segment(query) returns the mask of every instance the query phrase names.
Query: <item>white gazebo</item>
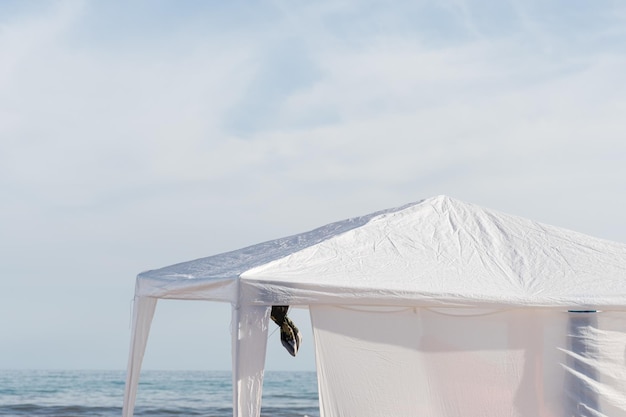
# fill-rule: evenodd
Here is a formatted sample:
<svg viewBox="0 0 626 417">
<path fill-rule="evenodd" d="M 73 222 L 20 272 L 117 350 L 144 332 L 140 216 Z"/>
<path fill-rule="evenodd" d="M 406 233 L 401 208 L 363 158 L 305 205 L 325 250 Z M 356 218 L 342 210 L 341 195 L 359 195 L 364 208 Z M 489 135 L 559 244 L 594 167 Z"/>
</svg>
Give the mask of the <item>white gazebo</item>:
<svg viewBox="0 0 626 417">
<path fill-rule="evenodd" d="M 136 283 L 134 316 L 123 415 L 132 417 L 141 364 L 157 299 L 176 299 L 227 302 L 232 305 L 233 416 L 259 417 L 270 306 L 287 305 L 309 308 L 313 328 L 321 417 L 506 417 L 543 417 L 598 416 L 626 417 L 626 246 L 483 208 L 440 195 L 415 203 L 323 226 L 312 231 L 139 274 Z"/>
</svg>

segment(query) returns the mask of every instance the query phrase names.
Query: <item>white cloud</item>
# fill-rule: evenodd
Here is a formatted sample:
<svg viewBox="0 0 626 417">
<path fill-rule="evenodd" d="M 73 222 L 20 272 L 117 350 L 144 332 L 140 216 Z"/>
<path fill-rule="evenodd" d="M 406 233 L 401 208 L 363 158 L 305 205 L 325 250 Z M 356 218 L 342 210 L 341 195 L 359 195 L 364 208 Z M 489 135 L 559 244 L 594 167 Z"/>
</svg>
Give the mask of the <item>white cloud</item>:
<svg viewBox="0 0 626 417">
<path fill-rule="evenodd" d="M 249 61 L 250 45 L 229 49 L 215 42 L 198 41 L 193 45 L 183 45 L 187 52 L 167 50 L 129 56 L 71 47 L 65 39 L 73 21 L 64 10 L 7 31 L 2 36 L 3 51 L 11 65 L 5 65 L 1 82 L 3 97 L 0 108 L 5 115 L 0 125 L 3 151 L 1 169 L 3 182 L 21 186 L 43 195 L 45 200 L 80 204 L 93 198 L 95 194 L 126 186 L 150 183 L 155 181 L 197 179 L 198 158 L 221 146 L 220 118 L 245 85 L 254 66 Z M 204 165 L 202 176 L 211 177 L 220 170 L 210 161 Z"/>
<path fill-rule="evenodd" d="M 73 305 L 64 291 L 81 282 L 81 295 L 90 295 L 97 285 L 108 285 L 118 297 L 116 309 L 131 297 L 133 275 L 141 270 L 219 252 L 319 226 L 325 223 L 443 193 L 498 209 L 619 240 L 626 240 L 623 185 L 626 145 L 622 120 L 626 105 L 622 78 L 626 68 L 621 27 L 615 25 L 585 32 L 613 42 L 598 48 L 577 47 L 562 30 L 548 30 L 535 4 L 507 18 L 523 20 L 522 24 L 493 28 L 472 0 L 440 10 L 437 2 L 400 3 L 393 9 L 373 1 L 366 8 L 355 2 L 302 4 L 282 3 L 259 10 L 261 18 L 246 26 L 226 12 L 220 31 L 202 27 L 201 18 L 161 33 L 155 20 L 151 29 L 159 38 L 138 35 L 127 45 L 124 32 L 84 34 L 97 17 L 89 4 L 59 3 L 34 17 L 5 22 L 0 32 L 0 173 L 2 248 L 7 260 L 0 272 L 14 277 L 17 286 L 57 281 L 56 296 Z M 425 23 L 429 14 L 454 34 Z M 99 21 L 97 27 L 108 27 L 108 21 Z"/>
</svg>

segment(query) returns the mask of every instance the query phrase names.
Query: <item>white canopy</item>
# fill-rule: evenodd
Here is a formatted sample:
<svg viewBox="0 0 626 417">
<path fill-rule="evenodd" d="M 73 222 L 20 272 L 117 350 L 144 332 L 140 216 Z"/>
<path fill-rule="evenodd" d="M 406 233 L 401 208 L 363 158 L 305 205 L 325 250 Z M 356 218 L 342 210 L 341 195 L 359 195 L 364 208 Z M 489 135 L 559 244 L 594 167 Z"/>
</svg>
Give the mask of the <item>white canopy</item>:
<svg viewBox="0 0 626 417">
<path fill-rule="evenodd" d="M 132 415 L 140 366 L 157 298 L 225 301 L 233 305 L 233 354 L 234 416 L 259 416 L 269 310 L 275 304 L 309 306 L 315 339 L 322 416 L 333 416 L 529 416 L 578 415 L 573 409 L 590 409 L 579 415 L 626 416 L 626 319 L 621 311 L 626 305 L 626 246 L 439 196 L 409 205 L 327 225 L 313 231 L 143 273 L 137 277 L 135 315 L 123 416 Z M 566 313 L 570 310 L 604 312 L 595 314 Z M 498 394 L 485 399 L 487 388 Z M 436 385 L 433 377 L 447 379 Z M 572 340 L 586 340 L 580 347 Z M 584 369 L 571 361 L 584 363 Z"/>
</svg>

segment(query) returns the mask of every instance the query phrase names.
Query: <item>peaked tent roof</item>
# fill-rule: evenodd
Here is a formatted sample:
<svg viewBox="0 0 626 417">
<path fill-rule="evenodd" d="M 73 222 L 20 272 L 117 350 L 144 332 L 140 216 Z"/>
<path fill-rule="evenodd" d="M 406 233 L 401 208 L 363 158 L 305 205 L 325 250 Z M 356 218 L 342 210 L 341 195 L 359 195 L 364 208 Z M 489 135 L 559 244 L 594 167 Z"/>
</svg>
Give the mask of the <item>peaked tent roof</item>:
<svg viewBox="0 0 626 417">
<path fill-rule="evenodd" d="M 553 307 L 572 306 L 599 307 L 626 306 L 626 245 L 596 238 L 483 208 L 444 196 L 439 196 L 404 206 L 330 224 L 309 232 L 263 243 L 238 250 L 142 273 L 137 280 L 137 295 L 162 298 L 207 299 L 254 304 L 325 304 L 329 303 L 395 305 L 527 305 Z"/>
</svg>

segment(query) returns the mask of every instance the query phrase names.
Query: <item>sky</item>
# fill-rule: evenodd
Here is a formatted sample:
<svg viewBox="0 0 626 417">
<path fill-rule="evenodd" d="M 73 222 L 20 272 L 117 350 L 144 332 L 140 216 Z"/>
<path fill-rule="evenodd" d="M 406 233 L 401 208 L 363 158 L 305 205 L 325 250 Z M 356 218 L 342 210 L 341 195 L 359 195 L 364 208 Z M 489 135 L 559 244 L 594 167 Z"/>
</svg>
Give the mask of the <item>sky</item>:
<svg viewBox="0 0 626 417">
<path fill-rule="evenodd" d="M 443 194 L 489 208 L 616 241 L 626 242 L 626 122 L 626 5 L 621 1 L 545 0 L 486 2 L 478 0 L 334 1 L 36 1 L 3 0 L 0 5 L 0 369 L 126 369 L 134 285 L 137 273 L 310 230 L 328 223 Z M 158 304 L 144 362 L 144 369 L 230 369 L 230 305 L 167 300 Z M 305 334 L 299 357 L 291 358 L 280 345 L 278 331 L 270 334 L 267 369 L 314 370 L 312 338 L 307 310 L 295 310 L 292 315 Z"/>
</svg>

